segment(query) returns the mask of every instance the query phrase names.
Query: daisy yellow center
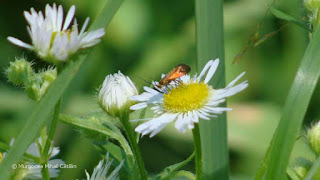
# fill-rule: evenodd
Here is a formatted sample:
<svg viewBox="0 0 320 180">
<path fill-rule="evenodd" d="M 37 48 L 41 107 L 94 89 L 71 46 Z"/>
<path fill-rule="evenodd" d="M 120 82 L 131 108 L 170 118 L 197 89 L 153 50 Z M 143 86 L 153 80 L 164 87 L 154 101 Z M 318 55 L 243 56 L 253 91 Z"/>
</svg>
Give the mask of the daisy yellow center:
<svg viewBox="0 0 320 180">
<path fill-rule="evenodd" d="M 208 85 L 202 82 L 203 83 L 199 83 L 183 84 L 169 91 L 169 93 L 165 94 L 164 97 L 164 109 L 169 112 L 176 113 L 185 113 L 189 111 L 200 109 L 207 101 L 209 96 L 209 91 L 210 89 Z"/>
</svg>

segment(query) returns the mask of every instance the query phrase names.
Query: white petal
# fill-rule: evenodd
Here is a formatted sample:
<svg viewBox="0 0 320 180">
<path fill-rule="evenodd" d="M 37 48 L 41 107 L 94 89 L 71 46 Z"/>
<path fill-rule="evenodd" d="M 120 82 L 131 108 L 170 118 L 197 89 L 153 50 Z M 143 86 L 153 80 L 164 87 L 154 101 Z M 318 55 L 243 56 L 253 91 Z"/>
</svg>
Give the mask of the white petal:
<svg viewBox="0 0 320 180">
<path fill-rule="evenodd" d="M 197 114 L 199 118 L 206 120 L 210 120 L 210 118 L 202 114 L 202 113 L 198 111 Z"/>
<path fill-rule="evenodd" d="M 150 138 L 154 137 L 154 136 L 160 132 L 166 125 L 167 124 L 164 124 L 160 126 L 150 134 Z"/>
<path fill-rule="evenodd" d="M 63 9 L 61 5 L 58 7 L 57 22 L 57 27 L 58 31 L 61 31 L 61 29 L 63 21 Z"/>
<path fill-rule="evenodd" d="M 139 104 L 132 105 L 130 108 L 130 110 L 135 110 L 142 109 L 147 107 L 147 103 L 137 103 Z"/>
<path fill-rule="evenodd" d="M 135 131 L 141 133 L 143 134 L 141 135 L 145 135 L 153 131 L 158 131 L 159 133 L 159 129 L 160 127 L 160 131 L 163 127 L 161 126 L 164 126 L 169 123 L 173 121 L 176 118 L 178 114 L 162 114 L 162 115 L 151 120 L 142 124 L 135 128 Z"/>
<path fill-rule="evenodd" d="M 146 86 L 144 86 L 144 90 L 150 93 L 155 95 L 158 94 L 159 94 L 159 92 L 153 89 Z"/>
<path fill-rule="evenodd" d="M 80 34 L 81 36 L 83 34 L 89 22 L 90 18 L 89 17 L 87 18 L 86 19 L 81 29 Z"/>
<path fill-rule="evenodd" d="M 35 48 L 29 44 L 25 43 L 18 39 L 13 37 L 8 37 L 8 39 L 7 37 L 8 41 L 16 45 L 27 49 L 32 50 Z"/>
<path fill-rule="evenodd" d="M 139 95 L 131 96 L 130 98 L 131 100 L 140 101 L 147 101 L 155 95 L 145 92 Z"/>
<path fill-rule="evenodd" d="M 227 90 L 226 92 L 222 94 L 224 97 L 228 97 L 233 95 L 245 89 L 248 85 L 247 81 L 246 81 L 242 82 L 242 83 L 228 89 Z"/>
<path fill-rule="evenodd" d="M 229 83 L 227 87 L 230 87 L 234 85 L 245 73 L 244 71 L 243 73 L 242 73 L 232 81 Z"/>
<path fill-rule="evenodd" d="M 71 7 L 68 12 L 64 23 L 63 30 L 66 30 L 70 24 L 74 16 L 75 12 L 75 6 L 74 5 L 72 6 Z"/>
<path fill-rule="evenodd" d="M 213 62 L 213 60 L 212 60 L 208 61 L 208 62 L 203 69 L 197 79 L 198 81 L 203 77 L 201 76 L 205 76 L 204 75 L 211 66 Z"/>
<path fill-rule="evenodd" d="M 182 114 L 180 115 L 179 115 L 175 123 L 175 127 L 178 131 L 183 132 L 185 132 L 187 127 L 187 122 L 190 117 L 186 114 Z"/>
<path fill-rule="evenodd" d="M 217 68 L 219 64 L 219 59 L 216 59 L 211 66 L 204 81 L 204 83 L 205 83 L 207 84 L 210 80 L 216 71 Z"/>
</svg>

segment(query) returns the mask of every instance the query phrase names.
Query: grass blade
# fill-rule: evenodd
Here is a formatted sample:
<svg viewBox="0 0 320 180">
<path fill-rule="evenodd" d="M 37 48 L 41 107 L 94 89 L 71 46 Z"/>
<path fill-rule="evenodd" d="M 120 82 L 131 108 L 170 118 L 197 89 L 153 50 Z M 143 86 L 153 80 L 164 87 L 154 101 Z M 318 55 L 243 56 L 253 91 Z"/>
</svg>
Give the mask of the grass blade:
<svg viewBox="0 0 320 180">
<path fill-rule="evenodd" d="M 288 165 L 290 154 L 299 132 L 307 109 L 311 99 L 313 93 L 318 81 L 320 73 L 319 68 L 320 70 L 320 30 L 317 29 L 305 52 L 304 57 L 303 57 L 299 68 L 291 88 L 284 107 L 282 116 L 274 136 L 274 141 L 271 145 L 270 156 L 270 161 L 267 170 L 266 175 L 266 179 L 281 179 L 285 178 L 286 169 Z"/>
<path fill-rule="evenodd" d="M 198 72 L 200 72 L 209 59 L 220 58 L 220 63 L 215 76 L 209 84 L 216 88 L 220 88 L 225 86 L 225 75 L 224 54 L 223 11 L 222 0 L 195 0 L 196 14 L 196 26 L 197 48 L 197 60 Z M 200 130 L 202 158 L 203 161 L 202 166 L 202 174 L 203 179 L 228 179 L 229 167 L 227 140 L 227 131 L 226 114 L 224 113 L 218 117 L 220 118 L 213 119 L 209 121 L 204 120 L 200 120 L 199 124 Z"/>
<path fill-rule="evenodd" d="M 81 55 L 77 61 L 70 62 L 61 73 L 56 80 L 49 89 L 47 93 L 40 102 L 34 109 L 28 117 L 25 125 L 16 139 L 14 146 L 10 150 L 7 155 L 3 160 L 0 165 L 0 173 L 2 179 L 8 179 L 12 164 L 17 163 L 27 148 L 36 136 L 40 129 L 43 124 L 49 119 L 49 115 L 52 110 L 59 99 L 62 95 L 65 89 L 66 89 L 88 55 Z M 123 1 L 124 0 L 109 0 L 106 4 L 102 11 L 93 24 L 90 29 L 94 29 L 107 26 L 118 9 Z"/>
</svg>

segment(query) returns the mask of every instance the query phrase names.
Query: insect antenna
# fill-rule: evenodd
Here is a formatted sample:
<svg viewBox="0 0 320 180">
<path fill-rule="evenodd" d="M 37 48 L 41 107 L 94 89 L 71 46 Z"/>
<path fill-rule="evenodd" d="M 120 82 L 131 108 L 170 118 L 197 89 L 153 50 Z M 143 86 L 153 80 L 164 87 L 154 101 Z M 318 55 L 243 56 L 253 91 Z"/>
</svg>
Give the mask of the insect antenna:
<svg viewBox="0 0 320 180">
<path fill-rule="evenodd" d="M 132 78 L 139 79 L 141 81 L 142 81 L 148 86 L 152 84 L 152 80 L 150 77 L 150 81 L 146 80 L 143 78 L 139 76 L 131 76 Z"/>
</svg>

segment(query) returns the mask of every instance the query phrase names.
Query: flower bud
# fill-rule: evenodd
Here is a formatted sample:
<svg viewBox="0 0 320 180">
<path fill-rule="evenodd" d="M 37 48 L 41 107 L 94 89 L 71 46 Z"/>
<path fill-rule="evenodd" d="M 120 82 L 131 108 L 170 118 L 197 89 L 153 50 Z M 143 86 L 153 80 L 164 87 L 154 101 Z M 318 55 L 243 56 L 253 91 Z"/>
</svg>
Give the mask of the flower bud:
<svg viewBox="0 0 320 180">
<path fill-rule="evenodd" d="M 300 179 L 304 179 L 307 174 L 307 173 L 313 164 L 313 162 L 307 159 L 300 157 L 296 159 L 296 162 L 293 168 L 292 168 L 295 173 Z"/>
<path fill-rule="evenodd" d="M 57 70 L 55 69 L 49 69 L 47 70 L 43 72 L 42 71 L 42 76 L 43 82 L 47 82 L 51 84 L 52 83 L 53 83 L 57 76 Z"/>
<path fill-rule="evenodd" d="M 316 156 L 320 155 L 320 121 L 317 123 L 312 127 L 308 130 L 306 136 L 309 143 L 310 148 L 318 155 Z"/>
<path fill-rule="evenodd" d="M 304 5 L 309 11 L 313 12 L 317 12 L 320 7 L 320 0 L 304 0 Z"/>
<path fill-rule="evenodd" d="M 112 75 L 108 75 L 105 79 L 98 95 L 98 102 L 101 107 L 102 108 L 110 115 L 114 117 L 119 115 L 124 110 L 128 110 L 129 108 L 134 102 L 128 98 L 134 95 L 138 95 L 138 92 L 135 86 L 129 77 L 125 76 L 119 71 L 117 71 L 119 72 Z"/>
<path fill-rule="evenodd" d="M 39 73 L 34 73 L 33 76 L 32 81 L 29 86 L 25 86 L 25 90 L 30 98 L 38 102 L 39 101 L 40 101 L 47 91 L 52 83 L 53 83 L 57 76 L 57 70 L 55 69 L 49 68 L 49 69 Z"/>
<path fill-rule="evenodd" d="M 9 80 L 10 81 L 14 84 L 19 85 L 25 85 L 29 83 L 31 81 L 32 77 L 33 69 L 32 71 L 31 63 L 27 61 L 23 58 L 19 59 L 17 59 L 13 62 L 10 62 L 10 65 L 6 72 L 7 72 L 7 76 Z"/>
<path fill-rule="evenodd" d="M 0 164 L 2 161 L 3 156 L 1 152 L 0 154 Z"/>
</svg>

